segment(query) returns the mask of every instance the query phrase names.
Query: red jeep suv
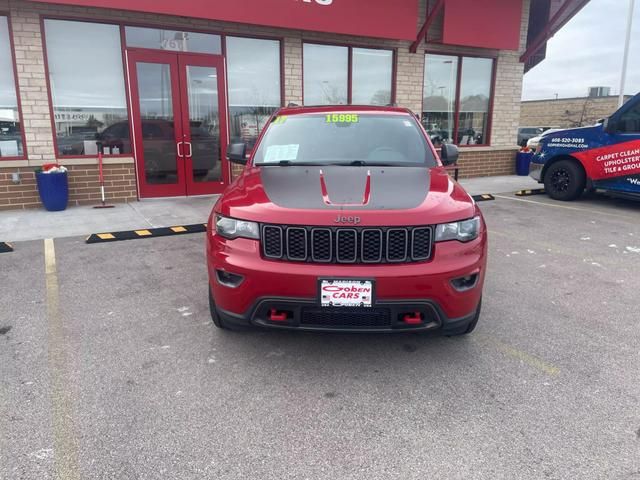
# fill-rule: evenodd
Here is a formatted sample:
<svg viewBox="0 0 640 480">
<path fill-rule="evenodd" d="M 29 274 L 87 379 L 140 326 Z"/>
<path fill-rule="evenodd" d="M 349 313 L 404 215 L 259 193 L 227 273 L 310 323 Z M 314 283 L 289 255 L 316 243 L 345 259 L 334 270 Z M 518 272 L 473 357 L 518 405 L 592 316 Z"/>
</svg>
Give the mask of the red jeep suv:
<svg viewBox="0 0 640 480">
<path fill-rule="evenodd" d="M 329 106 L 325 107 L 293 107 L 280 109 L 269 121 L 248 160 L 244 144 L 229 144 L 227 155 L 230 161 L 246 165 L 242 173 L 218 200 L 208 221 L 207 250 L 211 315 L 216 326 L 231 329 L 248 325 L 272 328 L 323 331 L 365 331 L 370 332 L 431 331 L 453 336 L 472 332 L 480 314 L 487 255 L 487 233 L 482 214 L 472 198 L 448 174 L 443 165 L 456 163 L 458 152 L 456 146 L 443 144 L 440 160 L 424 129 L 409 110 L 392 107 Z"/>
</svg>

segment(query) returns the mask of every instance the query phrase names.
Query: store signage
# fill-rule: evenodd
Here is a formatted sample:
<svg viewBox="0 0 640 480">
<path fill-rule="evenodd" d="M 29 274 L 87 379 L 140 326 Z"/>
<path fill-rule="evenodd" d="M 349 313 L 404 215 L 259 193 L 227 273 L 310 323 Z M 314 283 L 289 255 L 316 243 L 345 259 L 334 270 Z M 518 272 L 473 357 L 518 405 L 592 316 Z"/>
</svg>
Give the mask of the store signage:
<svg viewBox="0 0 640 480">
<path fill-rule="evenodd" d="M 371 37 L 413 41 L 417 35 L 418 13 L 418 0 L 211 0 L 182 0 L 178 2 L 171 0 L 40 0 L 40 3 L 95 7 L 180 16 L 293 29 Z"/>
</svg>

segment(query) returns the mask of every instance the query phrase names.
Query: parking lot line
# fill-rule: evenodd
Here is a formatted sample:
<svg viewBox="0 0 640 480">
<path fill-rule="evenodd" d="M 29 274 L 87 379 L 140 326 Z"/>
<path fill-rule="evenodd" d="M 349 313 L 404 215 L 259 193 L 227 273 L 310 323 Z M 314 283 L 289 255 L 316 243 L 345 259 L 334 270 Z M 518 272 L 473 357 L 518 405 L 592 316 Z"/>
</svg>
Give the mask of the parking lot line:
<svg viewBox="0 0 640 480">
<path fill-rule="evenodd" d="M 489 344 L 503 353 L 511 357 L 519 360 L 531 367 L 551 376 L 555 376 L 559 374 L 561 369 L 521 350 L 502 342 L 491 336 L 478 333 L 477 332 L 476 337 Z"/>
<path fill-rule="evenodd" d="M 513 201 L 529 203 L 548 207 L 565 209 L 569 210 L 580 211 L 588 213 L 593 213 L 600 214 L 612 217 L 616 217 L 628 219 L 636 221 L 637 217 L 629 216 L 596 209 L 592 209 L 577 207 L 566 205 L 553 204 L 520 198 L 516 198 L 502 195 L 495 195 L 496 198 L 504 199 Z"/>
<path fill-rule="evenodd" d="M 66 355 L 63 328 L 59 308 L 59 293 L 55 252 L 54 239 L 44 239 L 45 276 L 48 332 L 48 364 L 50 376 L 50 393 L 52 409 L 55 461 L 55 479 L 80 480 L 78 461 L 78 446 L 72 414 L 71 401 L 71 395 L 68 388 L 69 383 L 66 377 Z"/>
</svg>

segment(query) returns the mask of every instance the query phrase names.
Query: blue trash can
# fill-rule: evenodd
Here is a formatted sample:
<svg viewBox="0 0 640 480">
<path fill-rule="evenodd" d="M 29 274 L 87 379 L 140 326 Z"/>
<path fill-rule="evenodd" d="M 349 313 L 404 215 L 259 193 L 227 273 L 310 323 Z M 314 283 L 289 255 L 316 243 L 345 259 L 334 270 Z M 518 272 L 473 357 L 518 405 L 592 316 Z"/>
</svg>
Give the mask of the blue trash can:
<svg viewBox="0 0 640 480">
<path fill-rule="evenodd" d="M 69 195 L 68 190 L 68 179 L 67 172 L 59 173 L 46 173 L 36 172 L 36 179 L 40 198 L 47 211 L 61 211 L 66 209 Z"/>
<path fill-rule="evenodd" d="M 522 151 L 517 153 L 516 158 L 516 171 L 517 175 L 522 176 L 527 176 L 529 173 L 529 169 L 532 158 L 534 154 L 533 152 L 528 152 Z"/>
</svg>

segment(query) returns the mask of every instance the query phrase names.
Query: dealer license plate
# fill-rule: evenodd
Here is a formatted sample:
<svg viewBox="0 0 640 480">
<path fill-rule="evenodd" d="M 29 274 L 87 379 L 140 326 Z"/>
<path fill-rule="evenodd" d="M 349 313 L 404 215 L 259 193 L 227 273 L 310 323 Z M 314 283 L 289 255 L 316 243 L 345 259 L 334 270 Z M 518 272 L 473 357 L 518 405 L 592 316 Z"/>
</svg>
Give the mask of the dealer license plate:
<svg viewBox="0 0 640 480">
<path fill-rule="evenodd" d="M 326 307 L 371 307 L 373 295 L 373 281 L 369 280 L 339 280 L 323 279 L 320 283 L 320 292 L 321 306 Z"/>
</svg>

